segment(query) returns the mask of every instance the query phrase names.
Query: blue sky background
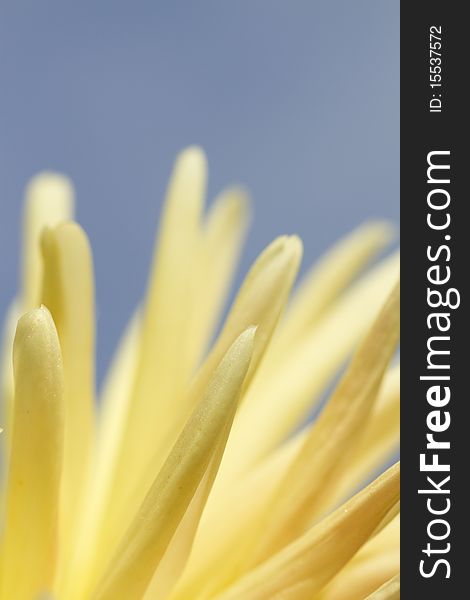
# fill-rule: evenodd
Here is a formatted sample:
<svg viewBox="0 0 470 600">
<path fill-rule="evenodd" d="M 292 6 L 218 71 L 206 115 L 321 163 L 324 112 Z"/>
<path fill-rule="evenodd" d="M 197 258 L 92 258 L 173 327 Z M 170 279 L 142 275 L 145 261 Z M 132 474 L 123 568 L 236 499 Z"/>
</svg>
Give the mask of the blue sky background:
<svg viewBox="0 0 470 600">
<path fill-rule="evenodd" d="M 208 153 L 210 171 L 209 194 L 211 199 L 226 183 L 241 182 L 252 192 L 255 218 L 242 263 L 243 272 L 263 246 L 279 233 L 297 233 L 304 239 L 306 266 L 332 241 L 368 217 L 385 217 L 397 223 L 399 207 L 399 2 L 335 0 L 127 1 L 76 2 L 7 0 L 0 2 L 0 314 L 4 313 L 17 285 L 20 213 L 24 186 L 32 175 L 45 168 L 70 174 L 77 188 L 78 220 L 86 228 L 94 249 L 97 280 L 99 373 L 103 371 L 122 328 L 144 289 L 161 201 L 175 153 L 188 144 L 200 143 Z"/>
</svg>

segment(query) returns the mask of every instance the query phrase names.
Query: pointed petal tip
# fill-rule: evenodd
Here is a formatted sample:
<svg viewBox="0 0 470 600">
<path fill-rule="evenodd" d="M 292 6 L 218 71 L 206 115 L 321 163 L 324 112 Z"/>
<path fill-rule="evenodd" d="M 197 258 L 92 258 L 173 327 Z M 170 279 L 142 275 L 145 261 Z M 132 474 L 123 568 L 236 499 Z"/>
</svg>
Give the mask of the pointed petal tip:
<svg viewBox="0 0 470 600">
<path fill-rule="evenodd" d="M 235 340 L 230 347 L 222 361 L 222 363 L 226 360 L 233 364 L 239 363 L 245 365 L 244 369 L 247 369 L 253 353 L 256 331 L 258 327 L 252 325 L 245 329 Z"/>
<path fill-rule="evenodd" d="M 42 305 L 23 314 L 18 321 L 15 338 L 14 349 L 21 348 L 22 352 L 29 349 L 35 350 L 39 341 L 39 338 L 43 339 L 44 333 L 49 334 L 52 332 L 56 335 L 56 329 L 51 315 L 46 306 Z"/>
<path fill-rule="evenodd" d="M 51 360 L 55 363 L 61 361 L 61 355 L 57 331 L 52 317 L 48 309 L 43 304 L 40 307 L 32 309 L 21 316 L 17 325 L 13 349 L 13 361 L 15 372 L 21 365 L 29 370 L 32 365 L 47 365 Z"/>
<path fill-rule="evenodd" d="M 40 306 L 29 311 L 23 314 L 18 321 L 17 328 L 17 336 L 29 335 L 39 328 L 45 328 L 55 327 L 50 313 L 46 306 L 40 304 Z"/>
<path fill-rule="evenodd" d="M 249 344 L 253 345 L 257 329 L 258 329 L 258 325 L 250 325 L 247 329 L 243 331 L 237 339 L 236 342 L 245 345 L 245 344 Z"/>
<path fill-rule="evenodd" d="M 392 222 L 385 219 L 371 219 L 366 221 L 357 229 L 358 233 L 364 233 L 375 234 L 378 239 L 381 243 L 381 245 L 386 245 L 396 238 L 396 225 Z"/>
<path fill-rule="evenodd" d="M 269 254 L 273 256 L 278 255 L 284 256 L 288 260 L 293 260 L 300 261 L 303 253 L 303 244 L 301 239 L 296 235 L 281 235 L 273 240 L 265 249 L 266 254 Z"/>
<path fill-rule="evenodd" d="M 287 236 L 287 243 L 288 245 L 292 250 L 300 255 L 303 253 L 303 244 L 302 240 L 298 235 L 295 234 Z"/>
<path fill-rule="evenodd" d="M 299 267 L 303 256 L 303 243 L 300 237 L 296 235 L 288 235 L 290 236 L 285 236 L 285 240 L 283 244 L 283 250 L 285 254 L 287 261 L 295 266 L 296 271 Z"/>
<path fill-rule="evenodd" d="M 62 467 L 65 407 L 63 401 L 63 371 L 58 337 L 50 312 L 43 306 L 28 311 L 20 318 L 13 347 L 13 363 L 15 378 L 14 414 L 12 419 L 11 448 L 5 498 L 6 526 L 3 535 L 3 562 L 2 597 L 17 598 L 36 598 L 42 589 L 50 589 L 55 572 L 58 517 Z M 23 570 L 28 576 L 23 578 Z"/>
<path fill-rule="evenodd" d="M 221 198 L 223 194 L 224 199 L 229 211 L 235 216 L 245 213 L 249 215 L 252 209 L 252 204 L 250 195 L 247 189 L 238 184 L 227 187 L 220 195 Z"/>
</svg>

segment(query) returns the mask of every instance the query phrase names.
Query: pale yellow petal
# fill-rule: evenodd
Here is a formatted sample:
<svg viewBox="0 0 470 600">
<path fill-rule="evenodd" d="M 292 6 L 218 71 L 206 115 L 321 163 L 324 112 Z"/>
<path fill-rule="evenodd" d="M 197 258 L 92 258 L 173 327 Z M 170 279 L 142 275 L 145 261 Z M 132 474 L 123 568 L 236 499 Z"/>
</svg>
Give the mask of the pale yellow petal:
<svg viewBox="0 0 470 600">
<path fill-rule="evenodd" d="M 107 504 L 110 500 L 112 480 L 119 454 L 120 445 L 132 396 L 132 391 L 138 358 L 141 326 L 141 313 L 137 310 L 123 335 L 109 372 L 104 383 L 100 401 L 95 457 L 92 467 L 91 475 L 85 496 L 83 510 L 79 516 L 77 538 L 69 561 L 60 582 L 60 592 L 69 600 L 81 599 L 92 575 L 95 557 L 99 549 L 96 540 L 107 509 Z"/>
<path fill-rule="evenodd" d="M 199 263 L 194 266 L 198 269 L 198 285 L 192 297 L 192 327 L 186 337 L 185 348 L 193 357 L 190 362 L 194 364 L 204 350 L 223 304 L 238 258 L 248 222 L 248 204 L 246 194 L 238 188 L 230 188 L 223 192 L 216 200 L 202 228 L 202 250 Z M 78 565 L 71 570 L 75 572 L 93 559 L 87 541 L 97 528 L 104 513 L 119 451 L 119 444 L 124 432 L 138 360 L 140 339 L 140 319 L 136 315 L 121 343 L 119 352 L 114 361 L 102 393 L 102 405 L 97 453 L 97 461 L 91 490 L 89 494 L 89 506 L 85 514 L 86 522 L 81 529 L 83 543 L 78 544 Z M 75 590 L 78 584 L 71 582 Z M 75 593 L 70 589 L 69 594 Z"/>
<path fill-rule="evenodd" d="M 400 574 L 397 574 L 377 590 L 368 596 L 365 600 L 400 600 Z"/>
<path fill-rule="evenodd" d="M 374 221 L 362 225 L 343 238 L 317 261 L 303 279 L 290 304 L 285 318 L 281 324 L 279 334 L 276 339 L 276 345 L 283 355 L 288 353 L 290 346 L 304 336 L 306 332 L 321 316 L 346 287 L 378 252 L 384 248 L 391 238 L 392 230 L 390 225 L 386 222 Z"/>
<path fill-rule="evenodd" d="M 368 416 L 378 391 L 383 374 L 394 351 L 399 333 L 399 291 L 395 288 L 365 339 L 357 350 L 349 368 L 320 416 L 311 428 L 304 443 L 261 517 L 246 531 L 240 533 L 239 539 L 226 554 L 220 556 L 222 564 L 214 575 L 214 586 L 221 586 L 228 576 L 233 579 L 252 565 L 259 563 L 300 535 L 309 525 L 321 505 L 322 495 L 327 492 L 344 470 L 349 450 L 360 438 L 364 419 Z"/>
<path fill-rule="evenodd" d="M 131 399 L 138 359 L 142 323 L 140 311 L 136 311 L 124 334 L 106 379 L 101 393 L 98 426 L 98 435 L 96 451 L 95 472 L 93 478 L 95 485 L 90 493 L 91 501 L 103 500 L 106 495 L 106 491 L 110 488 L 112 476 L 115 468 L 119 450 L 119 443 L 122 438 Z"/>
<path fill-rule="evenodd" d="M 183 517 L 180 522 L 170 543 L 153 577 L 146 594 L 145 598 L 165 598 L 179 579 L 186 565 L 194 540 L 195 536 L 200 524 L 200 520 L 218 470 L 228 435 L 232 419 L 230 419 L 214 448 L 213 455 L 205 473 Z"/>
<path fill-rule="evenodd" d="M 226 485 L 255 464 L 275 448 L 305 420 L 321 397 L 321 393 L 336 374 L 360 338 L 364 335 L 387 296 L 398 276 L 399 266 L 398 256 L 393 256 L 378 265 L 363 277 L 338 299 L 301 343 L 287 348 L 288 352 L 281 365 L 271 362 L 268 352 L 255 377 L 237 414 L 216 485 Z"/>
<path fill-rule="evenodd" d="M 1 456 L 0 460 L 7 464 L 9 455 L 13 418 L 14 384 L 12 357 L 13 342 L 17 324 L 21 314 L 20 308 L 18 300 L 14 300 L 9 307 L 5 320 L 3 333 L 0 368 L 1 379 L 0 400 L 0 421 L 3 428 L 3 432 L 0 440 Z"/>
<path fill-rule="evenodd" d="M 131 326 L 122 343 L 104 392 L 103 403 L 103 425 L 99 433 L 97 462 L 90 494 L 94 496 L 83 529 L 82 539 L 77 548 L 81 582 L 67 589 L 72 598 L 79 597 L 77 590 L 87 579 L 87 572 L 94 561 L 94 555 L 101 556 L 116 544 L 127 528 L 166 455 L 157 445 L 166 429 L 179 412 L 179 396 L 186 388 L 190 375 L 190 360 L 179 340 L 186 339 L 190 331 L 194 298 L 198 281 L 196 269 L 201 257 L 202 226 L 201 222 L 206 180 L 206 161 L 201 149 L 193 147 L 182 152 L 176 162 L 168 190 L 155 249 L 145 305 L 141 311 L 140 324 Z M 95 541 L 92 548 L 86 547 L 91 535 Z M 157 461 L 151 453 L 158 453 Z"/>
<path fill-rule="evenodd" d="M 316 600 L 362 600 L 400 571 L 400 520 L 398 516 L 378 534 L 368 541 L 351 560 L 332 580 L 320 594 Z"/>
<path fill-rule="evenodd" d="M 111 493 L 112 500 L 107 507 L 103 534 L 108 545 L 125 531 L 134 512 L 141 502 L 149 485 L 138 485 L 147 471 L 152 482 L 166 453 L 161 450 L 158 463 L 153 469 L 151 449 L 164 437 L 164 433 L 180 414 L 181 396 L 186 390 L 190 374 L 189 359 L 181 342 L 190 331 L 192 298 L 197 282 L 194 270 L 200 255 L 200 225 L 206 185 L 206 162 L 202 151 L 197 148 L 189 148 L 180 154 L 176 162 L 169 186 L 160 226 L 142 319 L 142 332 L 133 390 L 120 447 Z M 133 490 L 136 504 L 127 497 L 128 490 Z"/>
<path fill-rule="evenodd" d="M 245 385 L 247 387 L 253 376 L 272 336 L 285 306 L 298 270 L 302 254 L 302 244 L 298 236 L 281 236 L 272 242 L 261 254 L 252 266 L 243 283 L 231 308 L 223 328 L 210 354 L 198 374 L 192 390 L 192 395 L 196 398 L 204 387 L 214 368 L 236 336 L 250 324 L 254 324 L 258 326 L 253 358 Z"/>
<path fill-rule="evenodd" d="M 2 551 L 2 598 L 11 598 L 17 600 L 30 600 L 51 586 L 56 563 L 59 492 L 63 451 L 64 414 L 62 364 L 57 333 L 51 317 L 46 308 L 42 307 L 29 312 L 19 320 L 14 345 L 15 401 L 11 456 L 7 481 L 6 520 Z"/>
<path fill-rule="evenodd" d="M 39 306 L 42 275 L 42 263 L 40 247 L 40 238 L 43 228 L 73 217 L 74 207 L 74 195 L 71 183 L 65 176 L 56 173 L 44 172 L 33 178 L 27 188 L 23 213 L 23 228 L 21 278 L 21 288 L 20 293 L 9 308 L 4 326 L 1 367 L 1 379 L 2 413 L 1 417 L 5 432 L 1 445 L 5 454 L 4 459 L 7 460 L 11 423 L 13 370 L 11 357 L 14 334 L 18 320 L 23 313 L 31 308 Z"/>
<path fill-rule="evenodd" d="M 239 336 L 217 368 L 204 396 L 186 425 L 147 495 L 98 588 L 92 597 L 96 600 L 137 600 L 142 597 L 179 524 L 185 513 L 221 442 L 221 436 L 226 438 L 252 354 L 255 328 L 250 328 Z"/>
<path fill-rule="evenodd" d="M 240 547 L 240 531 L 249 530 L 256 524 L 267 509 L 271 497 L 294 456 L 293 450 L 298 451 L 308 432 L 304 430 L 301 434 L 291 439 L 285 449 L 276 452 L 240 482 L 234 481 L 231 487 L 213 491 L 203 516 L 190 563 L 184 579 L 179 587 L 184 591 L 186 586 L 194 589 L 195 581 L 201 582 L 201 578 L 209 577 L 214 564 L 220 556 L 234 554 L 235 548 Z M 359 443 L 359 447 L 334 492 L 334 498 L 346 497 L 375 469 L 381 464 L 395 446 L 399 435 L 399 367 L 395 367 L 387 374 L 363 438 Z M 336 504 L 337 500 L 332 500 L 329 496 L 327 504 Z M 234 518 L 227 521 L 226 514 L 231 514 Z M 239 552 L 244 551 L 243 544 Z"/>
<path fill-rule="evenodd" d="M 258 600 L 262 599 L 303 600 L 310 600 L 314 594 L 321 590 L 367 540 L 382 518 L 399 497 L 399 465 L 395 465 L 375 481 L 349 501 L 274 556 L 248 573 L 223 592 L 216 596 L 216 600 Z M 208 598 L 208 595 L 193 598 Z"/>
<path fill-rule="evenodd" d="M 151 440 L 156 451 L 142 477 L 132 486 L 129 482 L 129 473 L 125 473 L 128 484 L 121 503 L 123 508 L 120 519 L 114 519 L 113 532 L 118 531 L 118 527 L 122 526 L 124 510 L 128 512 L 130 507 L 139 505 L 145 492 L 158 471 L 164 457 L 184 425 L 185 419 L 200 398 L 215 368 L 238 335 L 250 325 L 257 325 L 257 331 L 253 356 L 244 386 L 244 390 L 257 365 L 261 359 L 284 307 L 299 265 L 301 250 L 300 241 L 295 237 L 282 237 L 271 244 L 259 257 L 248 274 L 236 299 L 221 333 L 213 349 L 201 368 L 193 385 L 179 409 L 174 411 L 178 418 L 173 421 L 173 427 L 168 429 L 168 433 L 162 441 L 156 435 Z"/>
<path fill-rule="evenodd" d="M 262 541 L 256 553 L 256 561 L 265 558 L 288 543 L 302 532 L 313 516 L 317 515 L 323 497 L 347 467 L 347 456 L 357 446 L 379 390 L 384 373 L 395 351 L 399 335 L 399 284 L 394 289 L 369 331 L 357 350 L 347 370 L 313 426 L 293 464 L 281 483 L 272 508 L 267 514 L 263 529 Z"/>
<path fill-rule="evenodd" d="M 65 428 L 61 512 L 61 561 L 68 557 L 68 544 L 72 543 L 73 536 L 78 523 L 77 514 L 81 506 L 84 487 L 89 472 L 95 426 L 94 403 L 94 284 L 91 251 L 86 235 L 77 223 L 65 222 L 44 231 L 42 238 L 44 269 L 42 300 L 51 312 L 56 324 L 61 346 L 64 368 Z"/>
<path fill-rule="evenodd" d="M 362 437 L 356 450 L 352 452 L 342 477 L 338 478 L 330 492 L 326 494 L 322 506 L 327 509 L 346 499 L 373 473 L 377 471 L 398 450 L 400 435 L 400 368 L 398 365 L 390 369 L 385 377 L 379 394 Z"/>
<path fill-rule="evenodd" d="M 212 460 L 201 481 L 160 562 L 145 593 L 144 600 L 155 600 L 159 598 L 167 598 L 185 567 L 194 542 L 194 537 L 199 526 L 199 522 L 213 481 L 213 469 L 211 469 Z"/>
<path fill-rule="evenodd" d="M 203 226 L 201 255 L 197 267 L 198 283 L 196 292 L 193 297 L 192 320 L 191 330 L 185 342 L 191 365 L 196 366 L 204 353 L 217 325 L 229 291 L 245 237 L 249 220 L 249 207 L 248 196 L 242 189 L 233 187 L 223 191 L 213 204 Z"/>
<path fill-rule="evenodd" d="M 24 211 L 22 274 L 22 286 L 21 307 L 23 311 L 39 305 L 40 301 L 42 278 L 42 264 L 40 248 L 40 238 L 43 228 L 47 226 L 51 227 L 62 221 L 72 219 L 74 210 L 74 192 L 69 179 L 59 174 L 48 172 L 43 172 L 36 176 L 30 183 L 26 191 L 26 197 Z"/>
<path fill-rule="evenodd" d="M 219 565 L 220 558 L 224 556 L 242 555 L 245 550 L 243 545 L 244 533 L 256 526 L 267 508 L 272 495 L 300 448 L 305 439 L 306 432 L 301 432 L 286 442 L 251 472 L 228 487 L 211 493 L 200 523 L 189 562 L 183 576 L 171 598 L 183 600 L 196 594 L 195 590 L 204 588 L 204 584 L 213 574 L 215 565 Z M 150 594 L 148 600 L 157 600 L 158 596 Z"/>
<path fill-rule="evenodd" d="M 233 556 L 234 552 L 246 552 L 240 532 L 249 531 L 258 523 L 268 508 L 271 498 L 312 426 L 291 439 L 239 482 L 235 480 L 230 486 L 214 489 L 206 507 L 195 542 L 194 550 L 184 578 L 179 586 L 180 595 L 175 597 L 185 598 L 184 589 L 195 589 L 196 583 L 202 588 L 202 579 L 210 577 L 213 566 L 221 556 Z M 325 504 L 335 505 L 338 499 L 350 495 L 373 469 L 372 465 L 378 467 L 394 446 L 397 440 L 399 388 L 399 367 L 394 367 L 387 375 L 358 449 L 339 482 L 338 487 L 333 494 L 327 496 Z M 392 422 L 390 428 L 386 422 L 389 418 Z M 226 514 L 231 514 L 233 519 L 227 519 Z M 388 437 L 389 428 L 394 432 Z"/>
</svg>

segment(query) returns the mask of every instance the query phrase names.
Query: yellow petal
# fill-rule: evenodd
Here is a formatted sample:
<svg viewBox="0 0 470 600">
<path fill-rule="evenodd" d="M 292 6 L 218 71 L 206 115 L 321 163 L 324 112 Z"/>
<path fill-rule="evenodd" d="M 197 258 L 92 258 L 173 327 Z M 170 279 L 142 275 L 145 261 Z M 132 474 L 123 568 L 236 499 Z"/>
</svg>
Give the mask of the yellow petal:
<svg viewBox="0 0 470 600">
<path fill-rule="evenodd" d="M 234 340 L 244 329 L 253 324 L 257 325 L 257 329 L 253 356 L 242 394 L 242 398 L 247 385 L 264 353 L 280 316 L 285 305 L 299 266 L 301 251 L 301 245 L 298 238 L 284 236 L 274 241 L 258 258 L 248 274 L 236 298 L 222 331 L 215 344 L 213 349 L 201 368 L 189 393 L 179 412 L 179 418 L 174 421 L 174 426 L 168 429 L 168 434 L 161 445 L 160 452 L 156 454 L 152 471 L 156 471 L 160 464 L 159 459 L 166 454 L 183 426 L 186 417 L 200 398 L 214 370 Z M 143 489 L 147 489 L 153 478 L 151 469 L 139 484 Z M 130 505 L 129 496 L 125 504 Z M 154 439 L 154 444 L 159 442 Z"/>
<path fill-rule="evenodd" d="M 290 346 L 304 336 L 308 328 L 312 326 L 338 296 L 366 265 L 389 241 L 391 237 L 391 228 L 388 223 L 378 221 L 363 224 L 341 240 L 331 249 L 314 265 L 303 279 L 288 308 L 286 317 L 282 323 L 276 341 L 276 346 L 288 354 Z"/>
<path fill-rule="evenodd" d="M 343 569 L 339 572 L 319 595 L 318 600 L 362 600 L 400 571 L 400 521 L 397 517 L 377 535 L 369 540 Z"/>
<path fill-rule="evenodd" d="M 168 190 L 152 267 L 144 310 L 138 361 L 133 390 L 120 447 L 111 495 L 112 501 L 107 508 L 105 528 L 105 535 L 119 536 L 129 524 L 129 520 L 145 494 L 147 487 L 141 485 L 140 496 L 136 491 L 144 472 L 149 469 L 149 448 L 154 448 L 156 440 L 161 440 L 164 432 L 179 415 L 180 397 L 185 391 L 190 375 L 190 363 L 180 340 L 185 339 L 190 329 L 192 298 L 197 282 L 194 271 L 200 252 L 200 223 L 205 193 L 206 171 L 205 157 L 199 148 L 189 148 L 180 154 L 176 162 Z M 130 489 L 135 491 L 137 506 L 130 506 L 126 493 Z M 150 469 L 152 482 L 158 469 Z"/>
<path fill-rule="evenodd" d="M 21 292 L 11 305 L 7 314 L 3 332 L 3 340 L 1 370 L 2 415 L 0 417 L 5 430 L 1 446 L 4 453 L 4 460 L 8 460 L 11 424 L 13 371 L 11 358 L 13 342 L 17 321 L 24 312 L 39 305 L 42 276 L 42 262 L 40 248 L 40 236 L 44 227 L 53 225 L 73 217 L 74 207 L 73 189 L 70 182 L 65 176 L 54 173 L 44 172 L 33 178 L 27 189 L 23 214 L 23 228 L 21 278 Z"/>
<path fill-rule="evenodd" d="M 258 326 L 253 357 L 245 386 L 249 383 L 264 353 L 285 306 L 299 267 L 302 253 L 302 245 L 298 236 L 281 236 L 275 240 L 261 253 L 248 273 L 229 313 L 223 329 L 212 350 L 197 376 L 192 392 L 193 397 L 197 398 L 200 392 L 204 388 L 211 373 L 237 335 L 249 325 L 254 323 Z"/>
<path fill-rule="evenodd" d="M 252 323 L 258 326 L 253 357 L 245 383 L 242 398 L 246 395 L 247 389 L 268 347 L 272 336 L 284 309 L 298 270 L 302 253 L 301 241 L 295 236 L 281 236 L 275 240 L 262 252 L 249 271 L 229 313 L 221 333 L 209 355 L 199 371 L 187 397 L 188 411 L 199 397 L 216 365 L 237 335 Z"/>
<path fill-rule="evenodd" d="M 400 366 L 394 366 L 386 375 L 376 402 L 357 449 L 353 451 L 348 459 L 348 464 L 341 478 L 337 479 L 330 493 L 326 494 L 322 505 L 327 509 L 346 499 L 373 473 L 378 471 L 383 464 L 398 450 L 400 434 Z"/>
<path fill-rule="evenodd" d="M 88 586 L 96 556 L 100 554 L 100 549 L 96 541 L 107 509 L 113 476 L 119 455 L 120 445 L 132 396 L 132 392 L 138 357 L 141 327 L 141 312 L 136 311 L 121 340 L 110 370 L 106 378 L 101 395 L 95 458 L 93 462 L 91 475 L 84 500 L 83 510 L 79 516 L 77 538 L 69 561 L 60 583 L 60 593 L 69 600 L 82 599 Z"/>
<path fill-rule="evenodd" d="M 29 600 L 50 587 L 54 574 L 56 560 L 59 494 L 63 449 L 64 414 L 62 365 L 58 337 L 52 318 L 46 308 L 42 307 L 29 312 L 19 320 L 14 346 L 15 400 L 11 455 L 7 484 L 6 511 L 6 521 L 2 552 L 2 598 L 14 598 L 18 600 Z"/>
<path fill-rule="evenodd" d="M 204 155 L 199 148 L 187 148 L 177 159 L 167 193 L 149 281 L 146 301 L 137 325 L 136 316 L 124 337 L 104 390 L 102 424 L 99 434 L 97 461 L 90 493 L 89 512 L 83 525 L 81 539 L 76 547 L 78 564 L 81 573 L 79 586 L 70 582 L 67 593 L 79 598 L 78 588 L 87 580 L 86 570 L 94 563 L 94 555 L 101 556 L 122 537 L 154 478 L 165 455 L 159 456 L 160 461 L 155 468 L 149 448 L 155 449 L 155 442 L 162 438 L 162 433 L 178 412 L 179 396 L 186 387 L 190 372 L 189 360 L 178 340 L 186 339 L 190 329 L 192 303 L 197 282 L 195 268 L 200 259 L 201 243 L 201 216 L 204 199 L 206 175 L 206 163 Z M 91 535 L 96 540 L 91 549 L 87 542 Z"/>
<path fill-rule="evenodd" d="M 43 228 L 47 226 L 51 227 L 62 221 L 73 218 L 74 206 L 74 195 L 72 186 L 67 177 L 54 173 L 45 172 L 36 176 L 29 185 L 26 192 L 26 199 L 24 211 L 24 221 L 23 242 L 22 309 L 27 310 L 36 306 L 40 303 L 42 276 L 42 263 L 40 249 L 40 238 Z"/>
<path fill-rule="evenodd" d="M 321 393 L 330 382 L 361 337 L 365 334 L 396 280 L 399 268 L 398 256 L 393 256 L 381 263 L 360 279 L 337 301 L 300 344 L 285 348 L 288 352 L 281 366 L 275 361 L 271 363 L 269 350 L 262 363 L 237 414 L 216 485 L 226 485 L 258 462 L 275 448 L 303 422 L 321 397 Z"/>
<path fill-rule="evenodd" d="M 124 334 L 109 372 L 107 376 L 101 393 L 95 466 L 94 480 L 95 484 L 90 494 L 92 503 L 103 502 L 110 487 L 119 451 L 119 443 L 122 438 L 130 403 L 132 399 L 132 391 L 138 359 L 142 322 L 140 311 L 136 311 Z"/>
<path fill-rule="evenodd" d="M 242 384 L 247 372 L 252 354 L 255 328 L 248 328 L 234 343 L 216 370 L 203 399 L 190 418 L 152 486 L 107 571 L 93 598 L 97 600 L 124 600 L 141 598 L 169 544 L 216 452 L 223 448 L 236 407 Z"/>
<path fill-rule="evenodd" d="M 322 498 L 345 469 L 348 452 L 360 438 L 364 421 L 371 409 L 379 388 L 383 374 L 394 351 L 399 333 L 399 291 L 395 288 L 365 339 L 357 350 L 349 368 L 320 416 L 311 428 L 306 440 L 272 498 L 271 505 L 266 507 L 263 515 L 248 530 L 240 534 L 238 541 L 221 561 L 224 565 L 218 568 L 215 579 L 222 581 L 228 576 L 233 578 L 253 564 L 257 564 L 287 544 L 305 530 L 318 511 Z"/>
<path fill-rule="evenodd" d="M 162 598 L 167 596 L 174 586 L 186 565 L 194 540 L 197 531 L 200 525 L 200 520 L 204 510 L 218 470 L 227 439 L 232 419 L 231 417 L 219 439 L 215 445 L 212 457 L 205 473 L 185 513 L 180 522 L 176 531 L 154 575 L 147 591 L 146 598 Z"/>
<path fill-rule="evenodd" d="M 91 252 L 86 234 L 77 224 L 69 222 L 44 231 L 42 238 L 44 270 L 42 301 L 50 310 L 56 324 L 61 346 L 64 366 L 65 429 L 64 448 L 64 466 L 62 487 L 61 527 L 62 559 L 67 552 L 65 536 L 70 542 L 77 524 L 77 512 L 81 503 L 84 485 L 89 472 L 95 424 L 94 419 L 94 293 L 93 270 Z"/>
<path fill-rule="evenodd" d="M 347 466 L 347 456 L 357 445 L 365 423 L 370 413 L 379 390 L 384 373 L 395 350 L 399 335 L 399 284 L 394 289 L 367 335 L 356 352 L 346 372 L 320 415 L 314 424 L 303 446 L 281 484 L 272 509 L 267 515 L 263 530 L 262 543 L 257 552 L 257 560 L 266 557 L 299 535 L 317 512 L 323 497 Z"/>
<path fill-rule="evenodd" d="M 153 600 L 159 598 L 167 598 L 185 567 L 191 550 L 196 532 L 214 477 L 214 471 L 211 467 L 212 459 L 202 479 L 161 560 L 144 595 L 144 600 Z"/>
<path fill-rule="evenodd" d="M 400 600 L 400 576 L 401 575 L 397 574 L 377 590 L 368 596 L 365 600 Z"/>
<path fill-rule="evenodd" d="M 305 431 L 291 438 L 246 476 L 228 487 L 212 491 L 201 519 L 189 562 L 183 576 L 171 598 L 180 600 L 197 595 L 196 590 L 204 589 L 204 585 L 214 573 L 214 565 L 219 565 L 220 557 L 233 556 L 235 552 L 242 555 L 244 551 L 243 543 L 244 533 L 255 527 L 266 511 L 273 493 L 305 440 Z M 149 600 L 158 598 L 157 594 L 149 595 Z"/>
<path fill-rule="evenodd" d="M 5 320 L 3 333 L 0 369 L 1 383 L 0 394 L 1 398 L 0 407 L 1 411 L 0 418 L 4 430 L 0 440 L 0 459 L 4 464 L 8 464 L 13 417 L 14 383 L 12 360 L 12 350 L 14 337 L 18 320 L 21 315 L 19 303 L 16 299 L 9 307 Z"/>
<path fill-rule="evenodd" d="M 349 501 L 274 556 L 248 573 L 215 598 L 219 600 L 258 600 L 262 598 L 281 598 L 285 600 L 308 600 L 323 587 L 346 563 L 366 541 L 392 505 L 396 503 L 399 496 L 399 466 L 398 463 Z"/>
<path fill-rule="evenodd" d="M 215 488 L 210 497 L 201 522 L 192 555 L 184 579 L 179 586 L 181 593 L 177 598 L 183 598 L 188 595 L 187 589 L 203 588 L 202 580 L 210 577 L 213 566 L 223 556 L 233 556 L 235 552 L 246 553 L 243 541 L 246 537 L 240 532 L 252 530 L 266 512 L 273 494 L 306 438 L 309 428 L 292 438 L 264 461 L 246 477 L 240 481 L 236 480 L 229 486 Z M 326 505 L 336 506 L 338 498 L 347 498 L 373 470 L 378 468 L 396 442 L 399 425 L 398 413 L 399 389 L 399 367 L 394 367 L 387 375 L 366 429 L 365 434 L 339 482 L 338 488 L 334 489 L 333 499 L 328 494 Z M 232 515 L 232 519 L 227 520 L 226 514 Z M 388 420 L 392 420 L 392 425 L 387 425 Z M 388 435 L 389 427 L 393 433 Z"/>
<path fill-rule="evenodd" d="M 216 199 L 201 233 L 203 245 L 199 263 L 195 266 L 198 270 L 198 284 L 197 293 L 192 295 L 193 311 L 191 330 L 186 337 L 185 349 L 194 357 L 189 361 L 194 364 L 198 359 L 209 339 L 224 301 L 237 262 L 248 221 L 248 206 L 246 193 L 237 188 L 229 188 Z M 135 316 L 120 346 L 119 352 L 115 359 L 103 390 L 101 424 L 99 435 L 97 453 L 97 463 L 93 479 L 93 487 L 89 495 L 91 504 L 86 513 L 88 524 L 81 529 L 83 540 L 80 565 L 92 559 L 91 553 L 86 540 L 90 539 L 90 528 L 95 531 L 106 508 L 106 504 L 119 451 L 119 444 L 124 432 L 138 360 L 141 326 L 136 323 L 142 319 Z"/>
<path fill-rule="evenodd" d="M 190 356 L 190 364 L 196 366 L 204 353 L 217 324 L 227 296 L 245 237 L 249 219 L 249 209 L 248 196 L 242 189 L 233 187 L 223 191 L 215 201 L 204 223 L 202 234 L 202 247 L 198 270 L 198 284 L 196 292 L 193 297 L 192 321 L 191 330 L 187 337 L 185 345 Z"/>
</svg>

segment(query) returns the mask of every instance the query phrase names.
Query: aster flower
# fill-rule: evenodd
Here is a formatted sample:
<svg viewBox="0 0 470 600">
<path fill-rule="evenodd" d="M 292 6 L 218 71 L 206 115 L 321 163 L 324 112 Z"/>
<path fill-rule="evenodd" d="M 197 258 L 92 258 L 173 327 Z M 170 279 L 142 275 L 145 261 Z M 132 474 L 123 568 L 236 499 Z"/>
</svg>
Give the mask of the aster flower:
<svg viewBox="0 0 470 600">
<path fill-rule="evenodd" d="M 362 226 L 326 253 L 292 294 L 303 248 L 297 236 L 280 236 L 263 251 L 249 271 L 213 343 L 248 225 L 249 209 L 245 192 L 233 187 L 223 192 L 204 216 L 206 165 L 202 150 L 190 147 L 178 157 L 167 193 L 145 300 L 137 309 L 124 334 L 97 403 L 94 388 L 94 296 L 92 257 L 86 234 L 73 220 L 73 191 L 65 177 L 48 173 L 37 176 L 26 191 L 22 287 L 6 318 L 2 372 L 2 453 L 0 591 L 1 600 L 35 600 L 46 597 L 58 600 L 341 600 L 398 598 L 399 465 L 395 464 L 366 486 L 398 446 L 399 367 L 390 365 L 396 349 L 399 326 L 398 258 L 394 255 L 363 270 L 389 240 L 389 226 L 375 221 Z M 347 368 L 313 422 L 307 418 L 346 362 Z"/>
</svg>

